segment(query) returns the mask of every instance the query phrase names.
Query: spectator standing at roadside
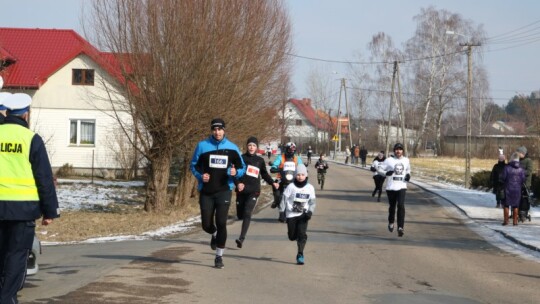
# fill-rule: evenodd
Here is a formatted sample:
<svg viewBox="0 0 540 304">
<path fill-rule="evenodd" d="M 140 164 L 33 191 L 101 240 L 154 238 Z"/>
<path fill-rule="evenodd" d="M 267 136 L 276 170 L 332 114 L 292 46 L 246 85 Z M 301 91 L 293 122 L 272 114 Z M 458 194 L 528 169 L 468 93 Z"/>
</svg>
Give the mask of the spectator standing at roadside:
<svg viewBox="0 0 540 304">
<path fill-rule="evenodd" d="M 352 153 L 354 157 L 353 159 L 353 163 L 357 165 L 358 165 L 360 157 L 360 149 L 358 145 L 354 145 L 354 147 Z"/>
<path fill-rule="evenodd" d="M 215 267 L 220 268 L 224 267 L 222 256 L 223 256 L 227 238 L 227 220 L 230 203 L 234 186 L 234 178 L 241 178 L 245 172 L 245 165 L 242 159 L 241 154 L 237 146 L 225 137 L 225 122 L 220 118 L 216 118 L 211 121 L 211 136 L 197 144 L 191 162 L 190 169 L 198 181 L 198 189 L 200 193 L 199 200 L 202 227 L 204 231 L 212 235 L 211 237 L 210 246 L 212 250 L 216 250 Z"/>
<path fill-rule="evenodd" d="M 388 226 L 388 231 L 393 232 L 394 228 L 395 216 L 397 207 L 398 236 L 402 237 L 404 233 L 405 211 L 405 199 L 407 187 L 407 183 L 410 179 L 410 173 L 411 171 L 409 159 L 403 155 L 404 146 L 400 143 L 395 143 L 393 150 L 394 154 L 392 157 L 388 157 L 379 168 L 378 170 L 381 174 L 385 174 L 388 178 L 386 186 L 386 190 L 389 203 Z"/>
<path fill-rule="evenodd" d="M 348 164 L 350 156 L 351 156 L 351 152 L 348 146 L 346 146 L 345 153 L 345 164 Z"/>
<path fill-rule="evenodd" d="M 525 172 L 525 185 L 530 191 L 532 183 L 533 162 L 528 156 L 527 150 L 525 146 L 521 146 L 515 150 L 519 157 L 520 166 Z M 519 217 L 522 222 L 529 216 L 530 204 L 529 198 L 527 196 L 523 196 L 519 208 Z M 523 192 L 525 189 L 522 189 Z"/>
<path fill-rule="evenodd" d="M 31 101 L 31 97 L 26 94 L 16 93 L 4 100 L 4 105 L 8 110 L 3 124 L 0 124 L 0 143 L 4 143 L 0 155 L 0 209 L 0 303 L 18 303 L 17 296 L 18 291 L 23 288 L 26 275 L 27 261 L 34 240 L 36 220 L 42 217 L 41 225 L 50 225 L 58 216 L 58 201 L 55 189 L 52 171 L 45 145 L 41 137 L 28 129 L 29 113 Z"/>
<path fill-rule="evenodd" d="M 513 153 L 508 164 L 503 171 L 501 179 L 504 181 L 504 187 L 505 197 L 503 201 L 503 207 L 504 205 L 503 214 L 504 220 L 502 225 L 508 225 L 509 217 L 509 208 L 513 209 L 512 217 L 514 226 L 518 225 L 518 209 L 521 200 L 522 186 L 526 179 L 524 169 L 520 167 L 519 153 Z"/>
<path fill-rule="evenodd" d="M 274 189 L 279 189 L 279 184 L 275 182 L 267 171 L 264 159 L 256 154 L 258 147 L 258 141 L 256 137 L 249 137 L 246 144 L 247 148 L 247 152 L 241 155 L 246 167 L 245 175 L 238 179 L 236 183 L 236 209 L 238 219 L 243 221 L 242 223 L 240 235 L 236 242 L 238 248 L 242 248 L 251 220 L 252 213 L 256 205 L 261 189 L 261 177 L 265 180 L 268 185 L 273 185 Z"/>
<path fill-rule="evenodd" d="M 502 174 L 506 165 L 506 159 L 504 154 L 499 154 L 498 158 L 498 162 L 493 166 L 490 177 L 491 185 L 493 190 L 492 191 L 496 197 L 496 208 L 501 208 L 501 203 L 504 198 L 504 182 L 502 179 Z"/>
<path fill-rule="evenodd" d="M 366 167 L 366 160 L 368 152 L 364 145 L 362 147 L 359 152 L 361 160 L 362 166 L 362 167 Z"/>
</svg>

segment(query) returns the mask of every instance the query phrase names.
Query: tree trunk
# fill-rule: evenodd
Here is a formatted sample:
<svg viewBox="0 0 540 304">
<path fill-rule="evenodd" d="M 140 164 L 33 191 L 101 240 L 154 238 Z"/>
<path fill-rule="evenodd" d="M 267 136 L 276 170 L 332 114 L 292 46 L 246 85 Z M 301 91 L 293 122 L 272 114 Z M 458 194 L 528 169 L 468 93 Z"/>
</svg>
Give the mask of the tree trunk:
<svg viewBox="0 0 540 304">
<path fill-rule="evenodd" d="M 170 173 L 170 168 L 172 156 L 171 152 L 166 153 L 154 153 L 154 158 L 150 159 L 150 171 L 148 175 L 147 190 L 147 194 L 145 204 L 145 211 L 158 213 L 164 210 L 166 205 L 168 202 L 168 184 Z"/>
<path fill-rule="evenodd" d="M 181 169 L 179 173 L 179 180 L 175 192 L 173 200 L 173 205 L 178 206 L 181 208 L 185 206 L 188 201 L 192 196 L 192 190 L 196 181 L 190 170 L 190 159 L 188 153 L 184 153 L 183 158 Z"/>
</svg>

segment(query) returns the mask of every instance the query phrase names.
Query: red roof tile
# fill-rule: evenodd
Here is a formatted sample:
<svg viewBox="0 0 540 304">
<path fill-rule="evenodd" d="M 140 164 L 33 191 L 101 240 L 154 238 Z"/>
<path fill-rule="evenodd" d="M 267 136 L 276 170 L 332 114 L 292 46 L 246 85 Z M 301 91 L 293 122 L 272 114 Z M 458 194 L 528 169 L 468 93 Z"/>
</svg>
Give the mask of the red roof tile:
<svg viewBox="0 0 540 304">
<path fill-rule="evenodd" d="M 0 60 L 12 59 L 16 62 L 6 69 L 3 73 L 5 80 L 4 87 L 38 88 L 45 83 L 50 76 L 80 54 L 86 54 L 107 71 L 116 77 L 120 76 L 117 69 L 116 71 L 105 59 L 101 53 L 73 30 L 43 29 L 8 28 L 0 28 Z"/>
</svg>

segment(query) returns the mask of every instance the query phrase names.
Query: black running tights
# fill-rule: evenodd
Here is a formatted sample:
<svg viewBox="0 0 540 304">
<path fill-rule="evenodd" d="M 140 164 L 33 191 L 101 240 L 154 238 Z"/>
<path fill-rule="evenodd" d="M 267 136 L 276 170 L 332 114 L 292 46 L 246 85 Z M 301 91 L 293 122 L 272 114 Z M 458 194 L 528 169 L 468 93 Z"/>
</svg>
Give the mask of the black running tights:
<svg viewBox="0 0 540 304">
<path fill-rule="evenodd" d="M 227 219 L 232 193 L 232 191 L 224 191 L 212 194 L 207 194 L 201 193 L 199 202 L 200 204 L 202 228 L 206 233 L 212 234 L 217 231 L 216 239 L 217 241 L 217 247 L 221 248 L 225 248 L 227 236 Z"/>
</svg>

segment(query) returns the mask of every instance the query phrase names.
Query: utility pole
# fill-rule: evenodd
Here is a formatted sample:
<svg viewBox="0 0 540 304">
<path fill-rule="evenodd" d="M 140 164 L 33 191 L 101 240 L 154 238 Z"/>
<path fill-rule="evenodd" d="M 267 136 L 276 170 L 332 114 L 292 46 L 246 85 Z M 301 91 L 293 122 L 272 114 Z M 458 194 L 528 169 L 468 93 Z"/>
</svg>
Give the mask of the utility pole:
<svg viewBox="0 0 540 304">
<path fill-rule="evenodd" d="M 340 116 L 341 112 L 340 109 L 341 105 L 341 101 L 342 85 L 340 85 L 340 90 L 338 104 L 337 116 L 336 125 L 337 125 L 336 132 L 337 137 L 338 135 L 338 140 L 336 141 L 334 141 L 334 160 L 336 159 L 336 155 L 338 150 L 338 143 L 339 145 L 339 151 L 341 151 L 341 132 L 340 128 L 341 128 L 340 120 Z M 343 83 L 343 78 L 342 81 Z"/>
<path fill-rule="evenodd" d="M 472 47 L 481 45 L 469 42 L 465 44 L 459 44 L 467 47 L 468 69 L 467 94 L 467 123 L 466 148 L 466 153 L 465 176 L 465 188 L 470 188 L 470 179 L 471 155 L 472 117 L 472 84 L 473 80 L 472 69 Z"/>
<path fill-rule="evenodd" d="M 385 154 L 388 158 L 389 154 L 389 135 L 391 127 L 391 116 L 393 103 L 394 95 L 394 91 L 395 81 L 397 69 L 397 61 L 394 61 L 393 76 L 392 75 L 391 90 L 391 95 L 389 108 L 388 119 L 388 126 L 386 134 L 386 142 L 385 144 L 386 146 Z"/>
<path fill-rule="evenodd" d="M 409 156 L 408 153 L 406 132 L 405 128 L 404 119 L 405 118 L 404 113 L 403 104 L 401 96 L 400 74 L 399 71 L 399 62 L 396 62 L 397 83 L 398 87 L 398 100 L 399 108 L 400 116 L 399 114 L 402 133 L 402 143 L 404 146 L 404 151 L 405 155 Z"/>
<path fill-rule="evenodd" d="M 348 125 L 349 138 L 350 142 L 349 147 L 352 147 L 352 137 L 351 126 L 350 113 L 348 103 L 346 85 L 346 79 L 344 78 L 342 78 L 342 85 L 344 92 L 345 104 L 347 113 Z"/>
</svg>

